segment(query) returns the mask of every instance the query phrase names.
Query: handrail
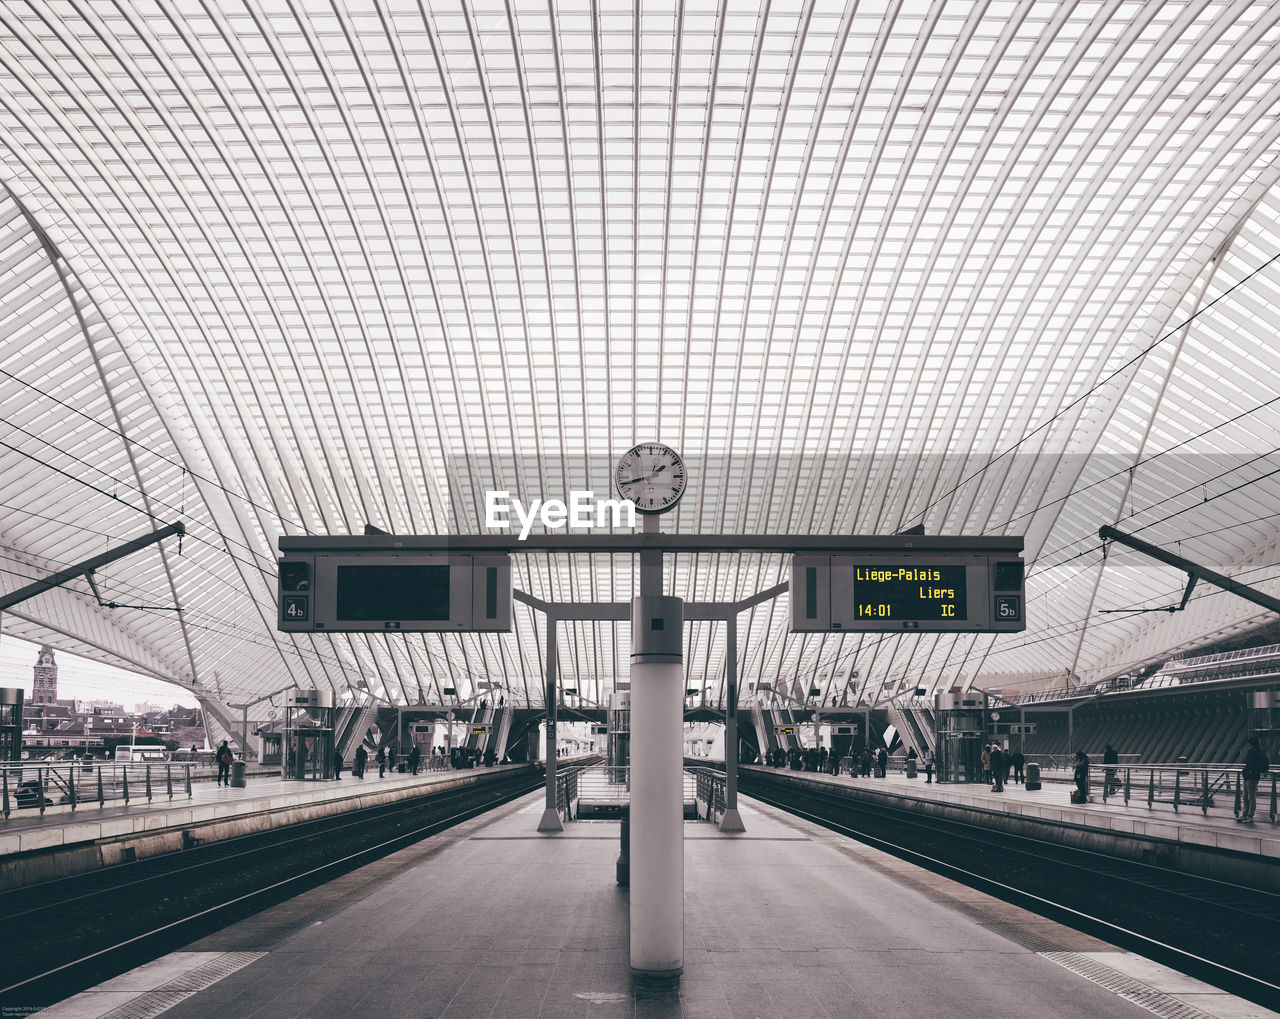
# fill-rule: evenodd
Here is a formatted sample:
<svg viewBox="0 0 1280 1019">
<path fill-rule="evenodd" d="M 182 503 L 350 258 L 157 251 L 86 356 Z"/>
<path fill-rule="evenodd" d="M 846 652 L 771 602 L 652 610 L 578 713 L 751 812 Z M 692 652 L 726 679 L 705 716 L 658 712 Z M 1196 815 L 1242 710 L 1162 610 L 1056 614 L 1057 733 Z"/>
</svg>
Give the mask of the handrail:
<svg viewBox="0 0 1280 1019">
<path fill-rule="evenodd" d="M 151 763 L 118 763 L 106 761 L 56 763 L 8 763 L 0 765 L 0 784 L 3 788 L 0 810 L 5 821 L 16 811 L 35 807 L 42 816 L 49 807 L 67 805 L 71 811 L 95 803 L 100 809 L 110 803 L 128 803 L 137 797 L 137 790 L 144 789 L 147 803 L 153 801 L 157 793 L 153 779 Z M 191 782 L 196 764 L 184 762 L 163 762 L 164 774 L 156 773 L 156 781 L 162 784 L 161 792 L 170 800 L 184 791 L 188 799 L 193 795 Z"/>
</svg>

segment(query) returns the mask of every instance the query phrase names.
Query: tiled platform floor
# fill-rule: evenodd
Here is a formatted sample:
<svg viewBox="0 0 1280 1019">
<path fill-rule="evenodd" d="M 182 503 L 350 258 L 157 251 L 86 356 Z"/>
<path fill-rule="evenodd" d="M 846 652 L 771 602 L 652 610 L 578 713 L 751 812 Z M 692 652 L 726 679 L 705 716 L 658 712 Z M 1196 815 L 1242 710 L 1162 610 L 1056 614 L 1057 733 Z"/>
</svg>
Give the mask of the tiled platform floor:
<svg viewBox="0 0 1280 1019">
<path fill-rule="evenodd" d="M 549 836 L 534 831 L 543 810 L 541 794 L 534 794 L 188 946 L 178 953 L 47 1009 L 44 1016 L 160 1015 L 175 1017 L 556 1017 L 590 1016 L 823 1017 L 1149 1017 L 1159 1004 L 1165 1015 L 1235 1017 L 1274 1015 L 1178 974 L 747 800 L 741 806 L 747 833 L 728 837 L 702 821 L 685 824 L 685 969 L 678 994 L 638 997 L 632 992 L 627 945 L 627 893 L 614 882 L 619 833 L 616 822 L 576 822 Z"/>
</svg>

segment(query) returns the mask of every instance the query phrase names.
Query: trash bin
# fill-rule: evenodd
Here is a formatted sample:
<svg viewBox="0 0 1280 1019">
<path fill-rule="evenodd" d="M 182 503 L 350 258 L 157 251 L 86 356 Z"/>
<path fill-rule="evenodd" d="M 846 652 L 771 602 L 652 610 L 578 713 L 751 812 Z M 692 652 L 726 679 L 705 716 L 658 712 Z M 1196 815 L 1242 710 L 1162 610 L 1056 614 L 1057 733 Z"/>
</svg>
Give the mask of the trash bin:
<svg viewBox="0 0 1280 1019">
<path fill-rule="evenodd" d="M 245 770 L 245 762 L 242 760 L 234 760 L 231 766 L 231 774 L 230 785 L 233 787 L 242 788 L 246 787 Z"/>
<path fill-rule="evenodd" d="M 1033 791 L 1041 789 L 1040 770 L 1040 766 L 1036 763 L 1027 763 L 1025 770 L 1025 789 Z"/>
<path fill-rule="evenodd" d="M 906 777 L 909 779 L 913 779 L 917 777 L 917 759 L 908 758 L 906 762 Z"/>
</svg>

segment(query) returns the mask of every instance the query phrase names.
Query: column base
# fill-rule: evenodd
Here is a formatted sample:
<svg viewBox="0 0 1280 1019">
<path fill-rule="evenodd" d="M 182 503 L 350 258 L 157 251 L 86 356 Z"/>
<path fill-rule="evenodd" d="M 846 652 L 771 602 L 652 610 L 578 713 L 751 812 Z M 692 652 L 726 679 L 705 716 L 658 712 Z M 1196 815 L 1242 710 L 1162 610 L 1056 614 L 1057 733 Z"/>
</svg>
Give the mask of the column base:
<svg viewBox="0 0 1280 1019">
<path fill-rule="evenodd" d="M 660 994 L 678 992 L 680 985 L 682 969 L 667 971 L 656 971 L 638 970 L 633 968 L 631 972 L 634 990 L 641 994 Z"/>
<path fill-rule="evenodd" d="M 556 808 L 546 807 L 537 828 L 538 832 L 559 832 L 564 830 Z"/>
<path fill-rule="evenodd" d="M 718 830 L 722 833 L 740 833 L 746 830 L 739 813 L 736 808 L 731 808 L 726 810 L 719 825 Z"/>
</svg>

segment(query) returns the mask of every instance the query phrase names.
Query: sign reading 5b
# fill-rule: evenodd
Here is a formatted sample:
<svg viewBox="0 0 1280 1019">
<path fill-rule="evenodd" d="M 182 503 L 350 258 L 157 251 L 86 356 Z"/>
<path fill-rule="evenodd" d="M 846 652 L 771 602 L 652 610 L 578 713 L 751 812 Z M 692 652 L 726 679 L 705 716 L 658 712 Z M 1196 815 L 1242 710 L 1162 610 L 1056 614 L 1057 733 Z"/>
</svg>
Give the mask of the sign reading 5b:
<svg viewBox="0 0 1280 1019">
<path fill-rule="evenodd" d="M 1023 563 L 1016 553 L 957 549 L 794 556 L 792 563 L 792 629 L 797 631 L 928 632 L 1011 632 L 1023 630 Z"/>
</svg>

